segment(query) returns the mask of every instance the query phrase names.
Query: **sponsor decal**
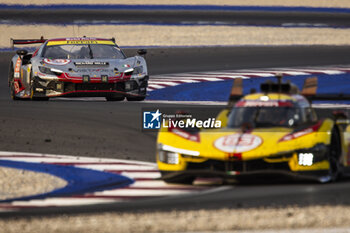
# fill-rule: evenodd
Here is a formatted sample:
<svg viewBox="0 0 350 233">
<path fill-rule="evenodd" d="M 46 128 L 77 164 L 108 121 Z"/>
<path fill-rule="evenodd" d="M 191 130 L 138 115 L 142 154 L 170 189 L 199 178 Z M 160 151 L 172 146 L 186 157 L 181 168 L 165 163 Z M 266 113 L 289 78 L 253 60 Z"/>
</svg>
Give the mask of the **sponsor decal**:
<svg viewBox="0 0 350 233">
<path fill-rule="evenodd" d="M 20 92 L 19 82 L 17 81 L 15 81 L 14 84 L 15 93 L 18 94 L 16 93 Z"/>
<path fill-rule="evenodd" d="M 93 40 L 97 40 L 97 38 L 93 37 L 82 37 L 76 38 L 72 37 L 74 38 L 66 38 L 66 41 L 70 41 L 83 40 L 88 41 Z"/>
<path fill-rule="evenodd" d="M 314 132 L 318 131 L 318 130 L 321 126 L 322 125 L 322 121 L 319 122 L 313 126 L 296 132 L 290 133 L 282 137 L 279 141 L 280 142 L 293 140 L 309 134 Z"/>
<path fill-rule="evenodd" d="M 187 132 L 179 128 L 169 128 L 169 132 L 171 132 L 177 135 L 178 136 L 188 140 L 196 142 L 200 142 L 200 140 L 199 133 L 193 133 L 195 134 L 188 132 Z"/>
<path fill-rule="evenodd" d="M 130 68 L 128 67 L 132 67 L 128 64 L 124 64 L 123 67 Z"/>
<path fill-rule="evenodd" d="M 70 41 L 67 41 L 67 44 L 98 44 L 97 41 L 93 40 L 74 40 Z"/>
<path fill-rule="evenodd" d="M 20 78 L 20 70 L 22 62 L 21 58 L 19 57 L 18 56 L 16 63 L 14 73 L 14 78 Z"/>
<path fill-rule="evenodd" d="M 88 61 L 83 61 L 85 62 L 75 62 L 74 64 L 77 66 L 108 66 L 109 64 L 109 62 L 96 61 L 92 62 Z"/>
<path fill-rule="evenodd" d="M 83 39 L 85 40 L 73 39 L 75 40 L 71 40 L 53 41 L 49 41 L 47 44 L 47 46 L 64 45 L 71 45 L 88 44 L 98 44 L 111 45 L 115 45 L 115 43 L 111 41 L 107 40 L 95 40 Z"/>
<path fill-rule="evenodd" d="M 262 139 L 258 136 L 250 134 L 241 134 L 238 133 L 234 134 L 228 135 L 221 137 L 214 142 L 214 146 L 218 149 L 224 152 L 231 153 L 240 153 L 252 150 L 256 148 L 261 145 L 262 141 Z"/>
<path fill-rule="evenodd" d="M 217 120 L 214 118 L 208 118 L 204 120 L 200 120 L 194 117 L 190 114 L 185 113 L 167 114 L 162 114 L 157 108 L 157 111 L 143 111 L 143 129 L 153 129 L 168 128 L 170 132 L 176 132 L 177 135 L 182 134 L 182 131 L 174 130 L 175 129 L 192 129 L 196 128 L 201 129 L 201 128 L 206 129 L 210 129 L 221 128 L 222 124 L 221 120 Z"/>
<path fill-rule="evenodd" d="M 24 88 L 20 79 L 14 79 L 14 82 L 13 87 L 16 95 L 24 96 L 22 95 L 25 93 L 21 92 L 26 88 Z"/>
<path fill-rule="evenodd" d="M 148 111 L 150 112 L 143 112 L 143 129 L 160 129 L 161 125 L 161 115 L 162 115 L 159 111 L 159 109 L 156 109 L 158 110 L 154 112 Z"/>
<path fill-rule="evenodd" d="M 70 63 L 71 61 L 68 59 L 50 59 L 46 58 L 42 61 L 44 61 L 44 63 L 52 65 L 66 65 Z"/>
<path fill-rule="evenodd" d="M 267 101 L 255 100 L 247 100 L 249 101 L 244 100 L 242 101 L 240 101 L 234 106 L 239 107 L 292 107 L 293 105 L 293 103 L 289 101 L 277 101 L 271 100 Z"/>
<path fill-rule="evenodd" d="M 80 69 L 73 70 L 71 71 L 81 73 L 92 72 L 104 72 L 106 73 L 111 71 L 107 69 L 94 69 L 88 68 L 90 69 Z"/>
<path fill-rule="evenodd" d="M 164 119 L 163 118 L 162 126 L 165 128 L 195 128 L 193 127 L 200 128 L 221 128 L 221 121 L 217 120 L 214 118 L 209 118 L 206 120 L 197 120 L 196 118 L 178 119 L 174 118 L 176 119 L 169 118 L 168 120 Z"/>
</svg>

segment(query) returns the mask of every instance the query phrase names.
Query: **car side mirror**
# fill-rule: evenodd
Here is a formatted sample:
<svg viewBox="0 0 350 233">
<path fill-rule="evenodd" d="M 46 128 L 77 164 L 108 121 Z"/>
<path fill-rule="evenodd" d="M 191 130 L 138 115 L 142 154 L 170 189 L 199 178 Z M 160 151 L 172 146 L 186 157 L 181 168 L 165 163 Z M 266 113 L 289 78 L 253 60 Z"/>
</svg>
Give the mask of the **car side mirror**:
<svg viewBox="0 0 350 233">
<path fill-rule="evenodd" d="M 335 120 L 336 124 L 340 125 L 341 124 L 349 124 L 350 122 L 348 118 L 347 117 L 346 113 L 343 111 L 334 111 L 332 112 L 334 119 L 335 117 Z"/>
<path fill-rule="evenodd" d="M 145 49 L 141 49 L 137 51 L 138 54 L 142 56 L 142 55 L 146 55 L 147 54 L 147 50 Z"/>
<path fill-rule="evenodd" d="M 24 56 L 28 54 L 28 51 L 24 49 L 19 49 L 21 50 L 17 50 L 16 53 L 21 56 Z"/>
</svg>

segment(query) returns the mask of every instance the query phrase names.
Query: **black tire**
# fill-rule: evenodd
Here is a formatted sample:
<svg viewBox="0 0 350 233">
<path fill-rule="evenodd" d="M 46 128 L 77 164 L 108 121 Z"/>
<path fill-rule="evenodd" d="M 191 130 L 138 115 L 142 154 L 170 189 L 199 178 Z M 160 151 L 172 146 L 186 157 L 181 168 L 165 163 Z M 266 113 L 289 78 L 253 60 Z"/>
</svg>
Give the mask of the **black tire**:
<svg viewBox="0 0 350 233">
<path fill-rule="evenodd" d="M 132 96 L 134 97 L 129 96 L 127 97 L 126 97 L 128 101 L 141 101 L 145 100 L 146 97 L 144 96 L 134 96 L 136 97 Z"/>
<path fill-rule="evenodd" d="M 112 97 L 110 96 L 105 98 L 107 99 L 105 100 L 110 101 L 122 101 L 126 98 L 124 96 L 120 97 Z"/>
<path fill-rule="evenodd" d="M 329 147 L 329 151 L 328 160 L 330 164 L 329 172 L 330 178 L 331 176 L 331 181 L 335 181 L 340 177 L 341 173 L 341 165 L 340 161 L 341 153 L 341 140 L 340 136 L 339 131 L 336 127 L 336 126 L 332 129 L 331 136 L 331 143 Z"/>
<path fill-rule="evenodd" d="M 13 63 L 11 62 L 9 70 L 8 79 L 8 84 L 10 88 L 11 86 L 12 81 L 13 83 L 14 78 L 14 74 Z"/>
<path fill-rule="evenodd" d="M 11 62 L 9 70 L 8 79 L 8 84 L 10 88 L 10 95 L 11 99 L 17 101 L 15 100 L 20 100 L 20 98 L 16 97 L 15 93 L 14 82 L 14 73 L 13 66 L 12 62 Z"/>
</svg>

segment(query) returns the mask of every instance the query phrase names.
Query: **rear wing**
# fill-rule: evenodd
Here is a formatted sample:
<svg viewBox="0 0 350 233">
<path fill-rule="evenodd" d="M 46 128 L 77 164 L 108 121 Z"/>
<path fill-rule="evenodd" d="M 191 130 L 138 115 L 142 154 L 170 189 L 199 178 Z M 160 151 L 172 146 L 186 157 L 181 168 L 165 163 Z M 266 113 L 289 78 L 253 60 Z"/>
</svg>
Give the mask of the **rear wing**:
<svg viewBox="0 0 350 233">
<path fill-rule="evenodd" d="M 37 44 L 41 43 L 39 44 L 46 42 L 46 38 L 45 40 L 43 36 L 42 35 L 40 39 L 15 39 L 11 38 L 10 41 L 11 39 L 11 45 L 12 49 L 14 49 L 14 45 L 22 45 L 33 44 Z"/>
<path fill-rule="evenodd" d="M 318 85 L 318 78 L 316 77 L 309 77 L 311 78 L 307 78 L 304 82 L 303 88 L 301 92 L 302 95 L 306 97 L 310 97 L 315 96 L 317 91 Z"/>
<path fill-rule="evenodd" d="M 233 85 L 231 90 L 229 99 L 228 104 L 228 106 L 227 106 L 229 109 L 233 107 L 235 103 L 236 102 L 243 97 L 243 79 L 241 78 L 237 78 L 235 79 L 234 80 Z"/>
<path fill-rule="evenodd" d="M 306 97 L 309 101 L 317 101 L 317 100 L 321 101 L 325 101 L 330 100 L 328 101 L 346 100 L 350 100 L 350 94 L 338 93 L 333 93 L 317 94 L 318 82 L 318 78 L 316 77 L 310 77 L 305 80 L 303 88 L 301 92 L 302 95 Z"/>
</svg>

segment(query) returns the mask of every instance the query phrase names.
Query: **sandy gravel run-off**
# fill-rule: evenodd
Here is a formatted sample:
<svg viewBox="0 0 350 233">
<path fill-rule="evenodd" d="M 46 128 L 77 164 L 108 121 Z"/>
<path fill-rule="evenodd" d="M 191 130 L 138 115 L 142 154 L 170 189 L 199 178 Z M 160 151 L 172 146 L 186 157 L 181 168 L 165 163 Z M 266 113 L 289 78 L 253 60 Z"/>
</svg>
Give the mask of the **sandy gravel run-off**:
<svg viewBox="0 0 350 233">
<path fill-rule="evenodd" d="M 170 5 L 229 5 L 256 6 L 299 6 L 322 7 L 350 7 L 350 1 L 346 0 L 263 0 L 218 0 L 214 1 L 208 0 L 146 0 L 130 0 L 126 1 L 122 0 L 102 0 L 98 1 L 92 0 L 77 0 L 73 2 L 70 0 L 30 0 L 15 1 L 11 0 L 2 0 L 0 3 L 9 4 L 70 4 L 126 4 L 131 5 L 136 4 L 145 5 L 149 4 Z"/>
<path fill-rule="evenodd" d="M 64 187 L 67 183 L 66 181 L 60 178 L 44 173 L 35 172 L 24 170 L 10 168 L 0 167 L 0 200 L 4 200 L 12 198 L 20 197 L 39 194 L 49 192 L 58 188 Z"/>
<path fill-rule="evenodd" d="M 152 26 L 138 25 L 132 26 L 128 25 L 82 26 L 58 26 L 42 25 L 30 26 L 0 25 L 0 42 L 0 47 L 10 47 L 10 38 L 14 38 L 18 39 L 27 37 L 38 38 L 43 35 L 46 38 L 51 38 L 77 36 L 93 36 L 106 38 L 111 37 L 115 37 L 119 46 L 189 46 L 212 45 L 310 45 L 346 45 L 350 44 L 350 29 L 310 28 L 286 28 L 264 27 L 246 27 L 214 26 Z"/>
<path fill-rule="evenodd" d="M 0 219 L 0 229 L 7 233 L 16 232 L 34 232 L 38 233 L 55 232 L 60 232 L 64 233 L 71 232 L 115 232 L 113 233 L 121 232 L 125 233 L 130 232 L 193 232 L 214 231 L 219 232 L 237 230 L 285 229 L 312 228 L 323 228 L 321 229 L 340 227 L 342 228 L 350 226 L 349 218 L 350 214 L 350 208 L 342 206 L 314 206 L 301 208 L 297 207 L 289 207 L 278 209 L 225 209 L 210 211 L 211 210 L 188 211 L 172 211 L 165 214 L 160 212 L 150 213 L 136 213 L 132 214 L 118 213 L 90 214 L 90 215 L 47 217 L 4 219 Z"/>
</svg>

